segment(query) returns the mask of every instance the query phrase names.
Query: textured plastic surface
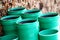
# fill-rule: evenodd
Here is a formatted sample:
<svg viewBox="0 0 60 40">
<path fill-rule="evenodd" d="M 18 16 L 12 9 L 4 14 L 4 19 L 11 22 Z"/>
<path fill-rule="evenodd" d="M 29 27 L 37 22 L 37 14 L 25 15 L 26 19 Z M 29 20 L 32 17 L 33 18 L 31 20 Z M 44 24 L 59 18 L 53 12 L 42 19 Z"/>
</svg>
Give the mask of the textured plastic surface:
<svg viewBox="0 0 60 40">
<path fill-rule="evenodd" d="M 58 30 L 52 29 L 47 29 L 49 30 L 44 30 L 39 32 L 39 40 L 58 40 Z"/>
<path fill-rule="evenodd" d="M 59 21 L 58 23 L 59 17 L 60 16 L 56 13 L 52 12 L 47 12 L 49 13 L 42 15 L 44 16 L 39 17 L 39 21 L 41 30 L 49 29 L 53 29 L 57 28 L 57 27 L 59 24 L 58 25 Z"/>
<path fill-rule="evenodd" d="M 42 14 L 40 10 L 38 9 L 32 9 L 30 10 L 25 11 L 27 12 L 23 12 L 25 13 L 21 15 L 23 19 L 30 18 L 34 19 L 38 19 L 38 16 L 39 18 Z"/>
<path fill-rule="evenodd" d="M 11 40 L 17 37 L 15 34 L 11 34 L 11 35 L 0 36 L 0 40 Z"/>
<path fill-rule="evenodd" d="M 21 20 L 21 17 L 20 16 L 16 16 L 12 15 L 10 16 L 5 16 L 1 18 L 1 23 L 3 27 L 3 29 L 6 35 L 7 34 L 11 34 L 15 33 L 16 29 L 15 24 L 17 20 Z"/>
<path fill-rule="evenodd" d="M 23 11 L 24 13 L 27 9 L 24 8 L 26 7 L 17 7 L 13 8 L 8 9 L 8 12 L 7 10 L 8 15 L 19 15 L 23 14 Z"/>
<path fill-rule="evenodd" d="M 17 23 L 17 27 L 19 40 L 38 40 L 38 36 L 39 28 L 39 22 L 36 20 L 29 19 L 25 19 L 21 21 L 20 21 L 15 22 Z"/>
</svg>

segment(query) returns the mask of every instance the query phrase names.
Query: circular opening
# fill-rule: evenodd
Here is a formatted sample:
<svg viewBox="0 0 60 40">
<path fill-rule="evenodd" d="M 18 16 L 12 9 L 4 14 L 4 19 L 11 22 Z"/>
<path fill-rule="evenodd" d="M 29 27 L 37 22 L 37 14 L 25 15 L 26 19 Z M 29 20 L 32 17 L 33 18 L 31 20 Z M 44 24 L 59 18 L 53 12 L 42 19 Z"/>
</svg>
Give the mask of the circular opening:
<svg viewBox="0 0 60 40">
<path fill-rule="evenodd" d="M 30 14 L 39 12 L 41 10 L 30 10 L 27 12 L 26 13 Z"/>
<path fill-rule="evenodd" d="M 31 23 L 37 21 L 35 20 L 28 20 L 24 21 L 19 22 L 22 24 L 27 23 Z"/>
<path fill-rule="evenodd" d="M 19 17 L 9 17 L 7 18 L 2 19 L 4 20 L 10 20 L 18 18 Z"/>
<path fill-rule="evenodd" d="M 45 31 L 41 31 L 39 34 L 43 36 L 55 34 L 59 31 L 57 30 L 43 30 Z"/>
<path fill-rule="evenodd" d="M 26 8 L 21 7 L 23 8 L 18 8 L 12 9 L 9 11 L 17 11 L 25 9 Z"/>
<path fill-rule="evenodd" d="M 43 17 L 53 17 L 59 15 L 57 14 L 50 14 L 42 16 Z"/>
</svg>

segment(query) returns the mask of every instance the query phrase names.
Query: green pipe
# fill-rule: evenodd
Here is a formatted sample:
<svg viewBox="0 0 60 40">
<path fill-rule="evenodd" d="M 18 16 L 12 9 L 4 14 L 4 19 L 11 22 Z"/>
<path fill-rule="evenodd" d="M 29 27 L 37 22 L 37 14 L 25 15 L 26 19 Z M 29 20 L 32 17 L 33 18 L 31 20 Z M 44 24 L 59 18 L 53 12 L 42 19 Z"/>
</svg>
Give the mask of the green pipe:
<svg viewBox="0 0 60 40">
<path fill-rule="evenodd" d="M 0 36 L 0 40 L 11 40 L 17 37 L 15 34 L 10 34 L 12 35 L 8 35 Z"/>
<path fill-rule="evenodd" d="M 1 18 L 1 23 L 3 27 L 4 33 L 7 34 L 15 34 L 16 32 L 15 33 L 16 29 L 15 24 L 17 20 L 21 20 L 21 17 L 19 16 L 13 15 L 9 15 L 11 16 L 5 16 Z"/>
<path fill-rule="evenodd" d="M 16 7 L 14 8 L 9 8 L 7 12 L 9 16 L 10 15 L 20 15 L 24 13 L 27 9 L 24 7 Z"/>
<path fill-rule="evenodd" d="M 41 12 L 39 9 L 33 9 L 29 10 L 25 11 L 27 12 L 23 12 L 25 13 L 21 15 L 23 19 L 31 18 L 32 19 L 38 19 L 38 16 L 39 18 L 42 14 L 42 10 Z"/>
<path fill-rule="evenodd" d="M 58 30 L 52 29 L 47 29 L 49 30 L 44 30 L 39 32 L 39 40 L 58 40 Z"/>
<path fill-rule="evenodd" d="M 17 21 L 16 24 L 17 24 L 17 28 L 18 32 L 17 31 L 18 35 L 18 39 L 21 40 L 38 40 L 38 36 L 39 28 L 39 22 L 36 20 L 29 19 L 25 19 L 21 21 Z"/>
<path fill-rule="evenodd" d="M 59 24 L 58 19 L 59 21 L 59 17 L 58 13 L 53 12 L 49 12 L 45 14 L 44 14 L 40 17 L 38 18 L 40 26 L 41 31 L 42 30 L 49 29 L 54 29 L 59 27 L 57 27 Z"/>
</svg>

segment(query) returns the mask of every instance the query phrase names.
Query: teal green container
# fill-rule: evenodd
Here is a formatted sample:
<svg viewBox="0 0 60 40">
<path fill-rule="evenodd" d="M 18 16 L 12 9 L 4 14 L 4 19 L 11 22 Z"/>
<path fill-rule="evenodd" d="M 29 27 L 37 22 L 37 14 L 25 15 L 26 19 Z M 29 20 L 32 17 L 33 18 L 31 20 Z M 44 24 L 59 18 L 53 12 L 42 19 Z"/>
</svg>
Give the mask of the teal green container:
<svg viewBox="0 0 60 40">
<path fill-rule="evenodd" d="M 26 8 L 24 7 L 14 7 L 16 8 L 12 8 L 8 9 L 7 13 L 9 14 L 7 15 L 19 15 L 23 14 L 26 10 Z"/>
<path fill-rule="evenodd" d="M 11 35 L 0 36 L 0 40 L 11 40 L 17 37 L 15 34 L 11 34 Z"/>
<path fill-rule="evenodd" d="M 17 21 L 16 24 L 17 22 L 17 27 L 18 33 L 17 31 L 18 35 L 18 39 L 21 40 L 38 40 L 38 36 L 39 28 L 39 22 L 36 20 L 29 19 L 25 19 L 21 21 Z"/>
<path fill-rule="evenodd" d="M 44 30 L 39 32 L 39 40 L 58 40 L 58 30 L 52 29 L 47 29 L 49 30 Z"/>
<path fill-rule="evenodd" d="M 40 28 L 41 30 L 50 29 L 54 29 L 59 27 L 57 27 L 59 24 L 59 17 L 58 13 L 53 12 L 49 12 L 45 14 L 44 14 L 40 17 L 39 17 L 38 21 L 39 19 Z"/>
<path fill-rule="evenodd" d="M 23 12 L 25 13 L 21 15 L 23 19 L 31 18 L 32 19 L 38 19 L 38 16 L 39 18 L 42 14 L 42 10 L 41 12 L 39 9 L 33 9 L 29 10 L 25 11 L 27 12 Z"/>
<path fill-rule="evenodd" d="M 16 30 L 16 29 L 15 25 L 17 20 L 21 20 L 21 17 L 19 16 L 12 15 L 10 16 L 5 16 L 1 18 L 1 23 L 3 27 L 4 33 L 7 34 L 15 34 Z"/>
</svg>

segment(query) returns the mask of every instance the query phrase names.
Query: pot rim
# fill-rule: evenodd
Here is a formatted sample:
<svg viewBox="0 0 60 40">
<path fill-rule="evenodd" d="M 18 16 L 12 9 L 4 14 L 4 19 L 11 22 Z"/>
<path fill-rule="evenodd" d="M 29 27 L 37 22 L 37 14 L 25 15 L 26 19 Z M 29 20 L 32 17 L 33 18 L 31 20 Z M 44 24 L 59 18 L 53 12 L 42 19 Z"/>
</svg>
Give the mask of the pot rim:
<svg viewBox="0 0 60 40">
<path fill-rule="evenodd" d="M 54 29 L 49 29 L 41 31 L 39 33 L 40 36 L 52 36 L 58 34 L 58 30 Z M 45 32 L 49 32 L 50 31 L 55 31 L 57 32 L 53 33 L 47 35 L 41 33 Z"/>
<path fill-rule="evenodd" d="M 8 12 L 15 12 L 17 11 L 13 11 L 17 9 L 22 9 L 20 11 L 25 9 L 25 7 L 16 7 L 14 8 L 10 8 L 9 7 Z"/>
<path fill-rule="evenodd" d="M 44 14 L 39 17 L 40 18 L 51 18 L 59 16 L 58 15 L 58 13 L 56 12 L 48 12 Z M 52 17 L 44 17 L 42 16 L 47 16 L 45 15 L 55 15 Z"/>
<path fill-rule="evenodd" d="M 38 12 L 39 14 L 40 10 L 38 9 L 29 9 L 31 10 L 27 10 L 24 14 L 34 14 Z"/>
<path fill-rule="evenodd" d="M 22 24 L 22 23 L 19 23 L 23 21 L 28 21 L 32 20 L 34 22 L 28 23 L 23 23 L 24 26 L 24 24 L 29 24 L 34 23 L 38 20 L 36 19 L 25 19 L 21 20 L 17 20 L 16 24 L 17 23 L 18 24 Z"/>
<path fill-rule="evenodd" d="M 18 17 L 16 19 L 20 17 L 19 15 L 7 15 L 9 16 L 5 16 L 1 17 L 1 20 L 3 21 L 7 21 L 9 20 L 4 20 L 4 19 L 12 17 Z M 15 19 L 10 19 L 13 20 Z"/>
</svg>

